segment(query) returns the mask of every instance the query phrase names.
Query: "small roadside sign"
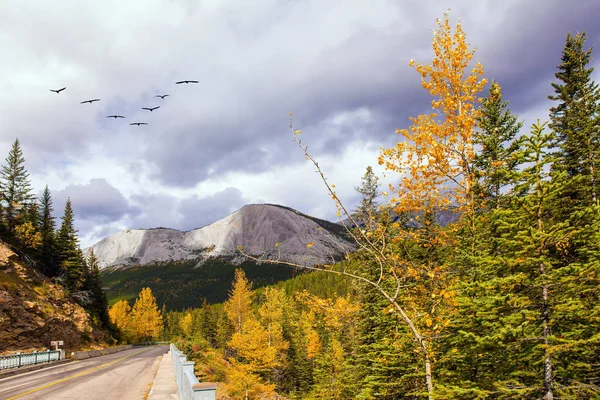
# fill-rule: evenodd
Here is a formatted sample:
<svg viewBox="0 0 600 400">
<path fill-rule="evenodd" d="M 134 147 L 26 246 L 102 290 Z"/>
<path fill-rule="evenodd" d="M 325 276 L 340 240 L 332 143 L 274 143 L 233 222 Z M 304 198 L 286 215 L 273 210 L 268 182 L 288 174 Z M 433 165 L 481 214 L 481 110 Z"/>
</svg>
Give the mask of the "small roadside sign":
<svg viewBox="0 0 600 400">
<path fill-rule="evenodd" d="M 55 346 L 55 350 L 58 350 L 58 346 L 60 346 L 64 344 L 65 343 L 61 340 L 59 341 L 51 341 L 51 345 L 54 346 Z"/>
</svg>

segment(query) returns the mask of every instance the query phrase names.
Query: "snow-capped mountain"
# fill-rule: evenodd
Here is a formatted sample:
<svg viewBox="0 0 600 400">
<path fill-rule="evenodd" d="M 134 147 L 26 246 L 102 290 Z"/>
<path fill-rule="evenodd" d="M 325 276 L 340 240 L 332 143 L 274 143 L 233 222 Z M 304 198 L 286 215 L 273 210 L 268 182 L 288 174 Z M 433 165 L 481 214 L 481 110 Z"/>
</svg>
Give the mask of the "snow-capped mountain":
<svg viewBox="0 0 600 400">
<path fill-rule="evenodd" d="M 338 259 L 347 251 L 352 251 L 355 247 L 344 236 L 344 228 L 336 224 L 305 215 L 293 209 L 277 205 L 262 204 L 245 206 L 228 216 L 207 226 L 186 232 L 165 228 L 143 229 L 130 229 L 118 232 L 105 238 L 91 247 L 99 260 L 101 268 L 116 267 L 124 267 L 185 260 L 197 260 L 199 265 L 209 258 L 226 258 L 236 265 L 245 260 L 236 248 L 241 245 L 245 253 L 257 256 L 266 254 L 273 258 L 279 256 L 281 260 L 309 265 L 331 263 L 333 258 Z M 312 242 L 312 247 L 306 246 Z"/>
</svg>

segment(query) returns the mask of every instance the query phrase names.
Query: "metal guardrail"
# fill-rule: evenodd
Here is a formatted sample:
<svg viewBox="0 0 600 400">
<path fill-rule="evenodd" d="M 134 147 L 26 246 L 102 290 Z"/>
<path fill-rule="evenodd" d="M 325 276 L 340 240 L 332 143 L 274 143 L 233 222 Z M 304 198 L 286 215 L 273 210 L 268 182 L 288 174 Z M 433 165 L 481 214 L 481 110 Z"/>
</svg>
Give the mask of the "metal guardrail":
<svg viewBox="0 0 600 400">
<path fill-rule="evenodd" d="M 178 395 L 180 400 L 216 400 L 216 389 L 217 385 L 215 383 L 207 382 L 200 383 L 194 373 L 194 366 L 195 362 L 186 360 L 187 356 L 177 349 L 175 345 L 171 343 L 170 348 L 171 356 L 173 360 L 175 374 L 178 390 Z"/>
<path fill-rule="evenodd" d="M 31 365 L 60 360 L 62 351 L 60 350 L 48 350 L 46 351 L 27 353 L 20 353 L 4 356 L 0 356 L 0 370 L 6 369 L 17 368 L 27 365 Z"/>
</svg>

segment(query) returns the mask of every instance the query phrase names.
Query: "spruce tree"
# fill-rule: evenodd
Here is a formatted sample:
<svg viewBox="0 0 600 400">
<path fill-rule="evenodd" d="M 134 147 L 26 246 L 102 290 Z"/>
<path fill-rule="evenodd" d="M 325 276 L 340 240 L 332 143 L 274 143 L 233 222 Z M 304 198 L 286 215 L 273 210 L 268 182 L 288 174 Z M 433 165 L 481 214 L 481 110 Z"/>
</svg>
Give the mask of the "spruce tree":
<svg viewBox="0 0 600 400">
<path fill-rule="evenodd" d="M 86 285 L 92 296 L 92 305 L 90 307 L 104 326 L 108 326 L 109 319 L 108 318 L 108 302 L 105 293 L 102 288 L 102 283 L 99 264 L 99 261 L 92 249 L 90 249 L 86 261 L 88 273 Z"/>
<path fill-rule="evenodd" d="M 42 241 L 41 247 L 39 252 L 40 266 L 42 271 L 46 276 L 55 277 L 60 274 L 60 269 L 58 263 L 58 258 L 56 242 L 55 225 L 55 218 L 52 216 L 53 210 L 52 200 L 50 191 L 47 186 L 46 186 L 42 195 L 39 217 L 39 225 Z"/>
<path fill-rule="evenodd" d="M 376 200 L 378 196 L 379 178 L 374 173 L 371 166 L 367 166 L 366 171 L 361 180 L 361 185 L 355 188 L 362 196 L 360 204 L 355 213 L 358 220 L 365 224 L 365 227 L 370 230 L 374 230 L 375 221 L 377 213 L 377 208 L 378 204 Z"/>
<path fill-rule="evenodd" d="M 498 82 L 491 82 L 488 97 L 483 99 L 478 122 L 479 130 L 473 134 L 473 143 L 481 149 L 473 158 L 473 167 L 476 178 L 475 191 L 480 198 L 488 204 L 486 208 L 498 208 L 500 205 L 502 190 L 510 183 L 515 172 L 518 161 L 516 154 L 519 148 L 518 141 L 514 139 L 522 126 L 522 122 L 518 122 L 517 117 L 513 115 L 508 107 L 508 102 L 502 100 L 502 90 Z"/>
<path fill-rule="evenodd" d="M 600 174 L 596 160 L 600 154 L 600 91 L 598 85 L 590 79 L 594 69 L 588 66 L 592 56 L 592 48 L 585 50 L 586 32 L 574 35 L 568 34 L 562 56 L 561 63 L 558 67 L 559 71 L 555 75 L 559 82 L 551 84 L 556 94 L 548 97 L 559 104 L 550 109 L 551 128 L 555 131 L 556 137 L 553 144 L 558 148 L 553 165 L 553 169 L 566 172 L 566 181 L 563 206 L 566 213 L 578 204 L 578 200 L 583 201 L 583 205 L 598 204 L 598 181 Z"/>
<path fill-rule="evenodd" d="M 13 234 L 18 218 L 24 214 L 29 203 L 33 198 L 29 175 L 24 166 L 25 161 L 19 140 L 16 139 L 6 159 L 6 165 L 3 165 L 0 171 L 0 193 L 3 203 L 3 215 L 6 223 L 6 227 L 9 235 Z"/>
<path fill-rule="evenodd" d="M 77 232 L 74 226 L 74 215 L 71 204 L 70 198 L 68 198 L 66 203 L 61 226 L 57 234 L 57 238 L 58 258 L 60 263 L 61 273 L 64 274 L 64 280 L 66 288 L 72 293 L 82 288 L 84 281 L 84 260 L 83 255 L 79 247 L 79 240 L 77 236 Z"/>
</svg>

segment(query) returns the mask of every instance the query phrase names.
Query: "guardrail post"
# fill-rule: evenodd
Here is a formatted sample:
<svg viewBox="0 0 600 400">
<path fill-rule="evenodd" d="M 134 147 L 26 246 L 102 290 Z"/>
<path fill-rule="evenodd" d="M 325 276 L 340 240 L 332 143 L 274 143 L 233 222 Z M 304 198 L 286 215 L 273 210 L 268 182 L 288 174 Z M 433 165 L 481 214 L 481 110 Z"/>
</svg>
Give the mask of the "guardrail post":
<svg viewBox="0 0 600 400">
<path fill-rule="evenodd" d="M 21 365 L 21 353 L 19 352 L 17 353 L 18 357 L 18 366 L 20 369 Z"/>
</svg>

